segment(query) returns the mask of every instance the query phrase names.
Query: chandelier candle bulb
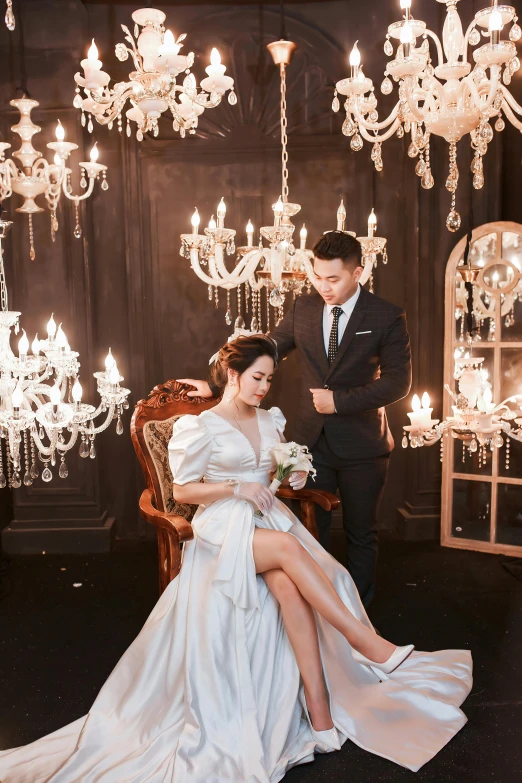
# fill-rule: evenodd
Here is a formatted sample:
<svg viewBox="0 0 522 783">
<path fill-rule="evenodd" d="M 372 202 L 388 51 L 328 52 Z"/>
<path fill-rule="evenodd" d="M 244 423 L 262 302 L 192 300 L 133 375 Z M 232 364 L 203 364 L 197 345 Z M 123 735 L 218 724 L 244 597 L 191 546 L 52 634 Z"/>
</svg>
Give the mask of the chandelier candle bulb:
<svg viewBox="0 0 522 783">
<path fill-rule="evenodd" d="M 217 210 L 218 224 L 218 228 L 224 228 L 224 220 L 226 213 L 226 207 L 223 197 L 218 206 Z"/>
<path fill-rule="evenodd" d="M 24 329 L 23 334 L 18 343 L 19 357 L 21 362 L 24 363 L 27 358 L 27 354 L 29 349 L 29 342 Z"/>
<path fill-rule="evenodd" d="M 500 32 L 503 27 L 503 23 L 501 14 L 498 9 L 496 1 L 495 1 L 489 20 L 489 30 L 491 38 L 491 43 L 494 45 L 498 45 L 500 42 Z"/>
<path fill-rule="evenodd" d="M 61 352 L 65 352 L 67 344 L 67 339 L 65 334 L 62 328 L 62 324 L 60 323 L 58 330 L 56 334 L 55 343 L 57 347 Z"/>
<path fill-rule="evenodd" d="M 200 222 L 200 217 L 197 208 L 195 208 L 195 210 L 193 214 L 191 219 L 191 223 L 193 231 L 192 232 L 194 236 L 198 236 L 198 229 Z"/>
<path fill-rule="evenodd" d="M 281 196 L 273 207 L 274 213 L 274 227 L 278 227 L 281 225 L 281 221 L 283 214 L 284 207 Z"/>
<path fill-rule="evenodd" d="M 208 230 L 210 231 L 212 231 L 216 230 L 216 226 L 217 227 L 215 219 L 213 215 L 212 215 L 209 221 L 208 226 Z"/>
<path fill-rule="evenodd" d="M 34 356 L 38 356 L 40 353 L 40 342 L 38 336 L 38 334 L 36 334 L 31 346 L 32 352 Z"/>
<path fill-rule="evenodd" d="M 119 386 L 119 382 L 120 376 L 118 368 L 115 361 L 109 373 L 109 381 L 111 385 L 111 391 L 115 392 Z"/>
<path fill-rule="evenodd" d="M 414 41 L 413 32 L 410 24 L 406 23 L 403 27 L 400 34 L 400 40 L 403 47 L 403 53 L 405 58 L 409 58 L 411 51 L 411 45 Z"/>
<path fill-rule="evenodd" d="M 346 213 L 343 200 L 341 200 L 340 205 L 337 212 L 337 231 L 344 231 L 345 227 Z"/>
<path fill-rule="evenodd" d="M 417 394 L 414 394 L 412 401 L 412 411 L 407 414 L 410 419 L 411 425 L 414 431 L 416 430 L 421 431 L 426 430 L 430 428 L 431 416 L 432 409 L 428 407 L 426 408 L 421 407 L 421 402 Z M 429 396 L 428 398 L 428 405 L 429 407 Z M 424 401 L 426 399 L 423 394 Z"/>
<path fill-rule="evenodd" d="M 18 419 L 20 409 L 23 403 L 24 396 L 20 384 L 18 384 L 13 392 L 11 399 L 13 410 L 13 414 L 14 418 Z"/>
<path fill-rule="evenodd" d="M 98 51 L 93 38 L 92 43 L 88 51 L 87 58 L 81 61 L 81 66 L 84 71 L 85 87 L 89 90 L 97 90 L 101 85 L 102 79 L 100 79 L 101 73 L 102 63 L 98 58 Z"/>
<path fill-rule="evenodd" d="M 167 28 L 164 35 L 163 42 L 158 50 L 158 54 L 162 56 L 177 55 L 179 51 L 179 46 L 176 45 L 173 33 Z"/>
<path fill-rule="evenodd" d="M 109 381 L 110 379 L 110 373 L 112 369 L 116 363 L 114 358 L 112 354 L 111 348 L 109 348 L 108 353 L 105 359 L 105 366 L 106 376 Z"/>
<path fill-rule="evenodd" d="M 49 341 L 51 344 L 54 340 L 56 333 L 57 328 L 56 325 L 54 318 L 54 314 L 52 314 L 47 325 L 47 332 Z"/>
<path fill-rule="evenodd" d="M 304 223 L 300 231 L 300 247 L 301 251 L 306 249 L 307 231 L 307 230 L 305 225 Z"/>
<path fill-rule="evenodd" d="M 497 290 L 499 281 L 499 276 L 498 272 L 494 272 L 492 276 L 492 287 Z"/>
<path fill-rule="evenodd" d="M 249 220 L 246 227 L 247 241 L 247 247 L 253 247 L 253 239 L 254 227 L 251 221 L 252 220 Z"/>
<path fill-rule="evenodd" d="M 361 62 L 361 57 L 360 52 L 358 48 L 358 42 L 356 41 L 353 47 L 349 57 L 349 63 L 351 67 L 351 77 L 354 78 L 357 76 L 359 67 Z"/>
<path fill-rule="evenodd" d="M 370 214 L 368 221 L 368 237 L 372 239 L 375 235 L 376 227 L 377 223 L 377 219 L 373 207 Z"/>
<path fill-rule="evenodd" d="M 98 159 L 99 155 L 99 151 L 97 146 L 97 142 L 96 142 L 91 149 L 89 154 L 91 163 L 96 163 Z"/>
<path fill-rule="evenodd" d="M 55 130 L 55 134 L 56 140 L 60 142 L 65 140 L 65 130 L 59 119 Z"/>
<path fill-rule="evenodd" d="M 77 377 L 75 381 L 72 388 L 71 393 L 75 406 L 75 410 L 79 412 L 83 392 L 81 384 Z"/>
</svg>

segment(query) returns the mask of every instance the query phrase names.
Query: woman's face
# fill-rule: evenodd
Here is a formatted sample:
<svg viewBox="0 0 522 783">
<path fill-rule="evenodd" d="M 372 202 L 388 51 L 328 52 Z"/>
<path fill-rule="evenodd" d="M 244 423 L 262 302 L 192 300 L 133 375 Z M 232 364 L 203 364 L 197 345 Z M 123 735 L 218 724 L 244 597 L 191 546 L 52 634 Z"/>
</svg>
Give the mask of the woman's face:
<svg viewBox="0 0 522 783">
<path fill-rule="evenodd" d="M 273 359 L 269 356 L 261 356 L 246 370 L 239 377 L 239 387 L 238 398 L 242 400 L 245 404 L 252 406 L 258 406 L 269 391 L 274 371 L 274 364 Z"/>
</svg>

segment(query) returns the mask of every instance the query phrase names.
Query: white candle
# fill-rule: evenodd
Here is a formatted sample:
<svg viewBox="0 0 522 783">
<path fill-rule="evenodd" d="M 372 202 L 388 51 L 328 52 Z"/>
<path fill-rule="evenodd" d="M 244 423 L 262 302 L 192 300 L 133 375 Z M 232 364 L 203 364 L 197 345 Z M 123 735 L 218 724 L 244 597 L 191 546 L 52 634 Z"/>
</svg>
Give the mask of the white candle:
<svg viewBox="0 0 522 783">
<path fill-rule="evenodd" d="M 61 399 L 61 394 L 59 386 L 55 383 L 51 388 L 50 393 L 50 401 L 52 406 L 53 418 L 58 414 L 58 407 L 60 403 Z"/>
<path fill-rule="evenodd" d="M 38 356 L 40 352 L 40 342 L 38 338 L 38 334 L 37 332 L 31 346 L 33 355 Z"/>
<path fill-rule="evenodd" d="M 98 51 L 93 38 L 92 43 L 89 49 L 87 59 L 81 60 L 81 65 L 84 70 L 84 76 L 87 89 L 97 89 L 100 85 L 100 77 L 98 72 L 101 71 L 102 63 L 98 58 Z"/>
<path fill-rule="evenodd" d="M 497 290 L 499 281 L 499 276 L 498 272 L 494 272 L 492 276 L 492 287 Z"/>
<path fill-rule="evenodd" d="M 428 392 L 424 392 L 422 396 L 422 410 L 423 418 L 422 422 L 426 429 L 430 429 L 431 423 L 431 416 L 433 409 L 430 405 L 430 398 Z"/>
<path fill-rule="evenodd" d="M 97 145 L 97 141 L 93 146 L 90 151 L 90 161 L 93 163 L 97 162 L 99 155 L 99 151 Z"/>
<path fill-rule="evenodd" d="M 346 216 L 346 212 L 343 199 L 341 199 L 340 205 L 337 211 L 337 231 L 344 231 L 345 225 Z"/>
<path fill-rule="evenodd" d="M 498 45 L 500 41 L 500 31 L 502 30 L 503 26 L 502 16 L 498 9 L 496 1 L 495 1 L 489 20 L 489 30 L 491 38 L 491 43 L 494 45 Z"/>
<path fill-rule="evenodd" d="M 57 124 L 55 131 L 55 135 L 58 142 L 64 141 L 65 137 L 65 130 L 63 126 L 62 125 L 60 119 L 59 121 L 58 119 Z"/>
<path fill-rule="evenodd" d="M 218 225 L 219 229 L 224 227 L 224 220 L 226 213 L 226 207 L 223 197 L 219 204 L 217 209 Z"/>
<path fill-rule="evenodd" d="M 422 431 L 430 429 L 431 415 L 432 410 L 429 406 L 429 396 L 424 392 L 423 399 L 423 406 L 427 403 L 427 407 L 422 407 L 421 406 L 421 402 L 417 394 L 414 394 L 412 401 L 412 411 L 407 414 L 410 419 L 411 425 L 414 430 Z"/>
<path fill-rule="evenodd" d="M 81 384 L 77 377 L 75 381 L 72 388 L 71 393 L 73 400 L 76 404 L 77 408 L 81 401 L 83 392 Z"/>
<path fill-rule="evenodd" d="M 305 225 L 304 223 L 300 231 L 300 247 L 301 251 L 306 249 L 307 231 L 307 230 Z"/>
<path fill-rule="evenodd" d="M 361 57 L 360 52 L 358 48 L 358 42 L 356 41 L 353 47 L 349 57 L 349 63 L 351 67 L 351 79 L 357 76 L 358 71 L 361 61 Z"/>
<path fill-rule="evenodd" d="M 410 57 L 410 49 L 411 45 L 414 41 L 413 32 L 411 27 L 409 23 L 405 23 L 401 30 L 400 37 L 401 44 L 403 45 L 403 53 L 405 58 Z"/>
<path fill-rule="evenodd" d="M 109 379 L 109 375 L 112 368 L 115 364 L 116 363 L 114 358 L 112 354 L 111 348 L 109 348 L 108 353 L 105 359 L 105 367 L 106 375 L 107 379 Z"/>
<path fill-rule="evenodd" d="M 277 227 L 281 225 L 281 220 L 283 213 L 284 206 L 280 195 L 277 201 L 273 208 L 274 210 L 274 226 Z"/>
<path fill-rule="evenodd" d="M 253 239 L 254 227 L 251 221 L 249 220 L 246 227 L 247 241 L 247 247 L 253 247 Z"/>
<path fill-rule="evenodd" d="M 370 214 L 368 221 L 368 238 L 374 238 L 377 223 L 377 219 L 373 207 Z"/>
<path fill-rule="evenodd" d="M 214 231 L 216 228 L 216 222 L 213 215 L 212 215 L 210 219 L 208 224 L 208 228 L 210 231 Z"/>
<path fill-rule="evenodd" d="M 195 208 L 195 210 L 192 216 L 191 221 L 192 226 L 193 230 L 192 232 L 194 236 L 198 236 L 198 229 L 200 222 L 200 217 L 197 208 Z"/>
<path fill-rule="evenodd" d="M 53 341 L 56 334 L 56 324 L 54 320 L 54 314 L 52 314 L 47 325 L 47 332 L 49 340 L 51 343 Z"/>
</svg>

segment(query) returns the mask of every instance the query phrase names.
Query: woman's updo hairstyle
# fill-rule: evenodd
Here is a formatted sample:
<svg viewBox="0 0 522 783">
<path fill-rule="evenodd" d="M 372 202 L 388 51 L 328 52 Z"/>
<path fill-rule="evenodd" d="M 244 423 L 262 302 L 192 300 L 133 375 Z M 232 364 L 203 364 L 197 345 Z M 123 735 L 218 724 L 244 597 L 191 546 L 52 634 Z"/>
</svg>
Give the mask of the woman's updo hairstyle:
<svg viewBox="0 0 522 783">
<path fill-rule="evenodd" d="M 240 375 L 244 372 L 259 358 L 263 356 L 269 356 L 274 361 L 274 371 L 277 365 L 277 347 L 274 340 L 261 334 L 255 334 L 238 337 L 222 346 L 212 367 L 211 378 L 214 385 L 222 393 L 228 382 L 228 370 L 234 370 Z"/>
</svg>

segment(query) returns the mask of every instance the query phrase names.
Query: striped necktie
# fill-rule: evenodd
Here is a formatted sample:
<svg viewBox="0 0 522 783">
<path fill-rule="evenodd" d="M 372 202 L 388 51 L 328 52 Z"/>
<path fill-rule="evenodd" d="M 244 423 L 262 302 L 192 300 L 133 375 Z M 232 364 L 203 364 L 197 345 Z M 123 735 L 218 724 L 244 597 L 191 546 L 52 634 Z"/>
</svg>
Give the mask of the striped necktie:
<svg viewBox="0 0 522 783">
<path fill-rule="evenodd" d="M 333 317 L 333 321 L 329 339 L 328 352 L 328 360 L 330 366 L 333 362 L 338 352 L 338 328 L 339 318 L 343 311 L 341 307 L 336 306 L 332 308 Z"/>
</svg>

